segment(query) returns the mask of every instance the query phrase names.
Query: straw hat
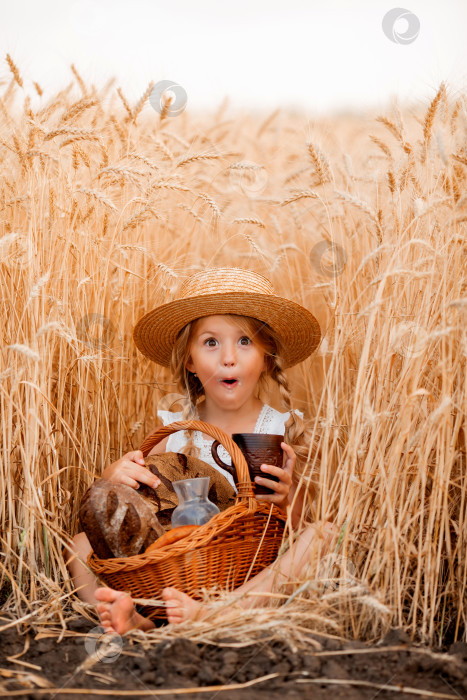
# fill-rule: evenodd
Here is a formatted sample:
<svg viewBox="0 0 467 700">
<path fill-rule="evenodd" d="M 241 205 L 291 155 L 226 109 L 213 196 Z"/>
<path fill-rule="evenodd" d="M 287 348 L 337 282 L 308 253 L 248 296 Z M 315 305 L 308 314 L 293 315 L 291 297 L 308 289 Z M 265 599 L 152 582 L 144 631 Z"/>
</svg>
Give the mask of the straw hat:
<svg viewBox="0 0 467 700">
<path fill-rule="evenodd" d="M 172 350 L 179 332 L 189 322 L 200 317 L 228 313 L 255 317 L 275 330 L 282 342 L 284 368 L 291 367 L 307 358 L 319 344 L 321 333 L 318 321 L 307 309 L 297 303 L 277 295 L 270 281 L 260 274 L 241 268 L 211 268 L 195 274 L 184 281 L 174 301 L 162 305 L 149 312 L 138 321 L 133 330 L 133 338 L 136 345 L 143 354 L 162 366 L 169 367 Z"/>
</svg>

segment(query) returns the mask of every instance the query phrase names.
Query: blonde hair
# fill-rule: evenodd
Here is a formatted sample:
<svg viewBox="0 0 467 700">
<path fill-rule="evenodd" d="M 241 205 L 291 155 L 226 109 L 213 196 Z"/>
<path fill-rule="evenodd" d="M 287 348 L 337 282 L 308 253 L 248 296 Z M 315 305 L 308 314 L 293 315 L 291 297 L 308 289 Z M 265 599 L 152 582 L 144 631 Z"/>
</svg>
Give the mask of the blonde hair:
<svg viewBox="0 0 467 700">
<path fill-rule="evenodd" d="M 305 421 L 295 413 L 287 378 L 282 366 L 280 339 L 269 325 L 253 317 L 231 314 L 222 314 L 231 320 L 263 349 L 265 354 L 266 370 L 261 375 L 257 385 L 258 397 L 267 389 L 268 377 L 277 383 L 282 401 L 290 416 L 284 426 L 284 441 L 293 447 L 297 457 L 293 478 L 296 485 L 303 473 L 305 477 L 309 454 L 311 459 L 320 451 L 316 440 L 312 440 L 311 433 Z M 200 318 L 189 323 L 181 330 L 173 347 L 170 365 L 174 383 L 176 383 L 178 391 L 186 396 L 182 416 L 182 420 L 195 419 L 197 403 L 204 395 L 204 389 L 199 379 L 185 367 L 190 355 L 191 344 Z M 199 457 L 199 448 L 195 446 L 193 431 L 185 431 L 187 442 L 181 451 L 188 455 Z M 315 493 L 315 488 L 310 482 L 309 493 L 312 499 Z"/>
</svg>

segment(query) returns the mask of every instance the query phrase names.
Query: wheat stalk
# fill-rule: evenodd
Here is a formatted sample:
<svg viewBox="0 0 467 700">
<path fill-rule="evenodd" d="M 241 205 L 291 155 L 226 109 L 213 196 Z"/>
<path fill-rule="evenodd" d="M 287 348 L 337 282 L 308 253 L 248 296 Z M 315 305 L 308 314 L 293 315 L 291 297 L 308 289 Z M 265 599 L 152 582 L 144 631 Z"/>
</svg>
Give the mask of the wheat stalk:
<svg viewBox="0 0 467 700">
<path fill-rule="evenodd" d="M 118 88 L 117 90 L 117 94 L 118 94 L 128 115 L 128 120 L 133 120 L 133 111 L 130 106 L 121 89 L 122 88 Z"/>
<path fill-rule="evenodd" d="M 11 72 L 12 72 L 14 80 L 19 86 L 19 87 L 23 88 L 23 82 L 21 76 L 17 67 L 10 55 L 7 52 L 6 59 L 9 67 Z"/>
<path fill-rule="evenodd" d="M 445 95 L 446 89 L 443 81 L 440 86 L 427 111 L 424 122 L 423 129 L 424 144 L 426 149 L 428 149 L 431 139 L 432 133 L 432 129 L 437 110 L 441 100 Z"/>
<path fill-rule="evenodd" d="M 191 192 L 198 197 L 202 199 L 208 204 L 213 213 L 216 218 L 220 218 L 222 215 L 221 209 L 212 197 L 211 197 L 205 193 L 199 192 Z"/>
<path fill-rule="evenodd" d="M 137 118 L 141 112 L 145 104 L 151 93 L 155 83 L 151 81 L 143 94 L 140 99 L 136 104 L 132 114 L 132 119 L 135 123 Z"/>
<path fill-rule="evenodd" d="M 75 118 L 82 113 L 93 106 L 97 105 L 98 101 L 95 99 L 88 99 L 84 98 L 77 102 L 66 110 L 61 118 L 59 123 L 61 124 L 71 120 Z"/>
<path fill-rule="evenodd" d="M 387 157 L 392 161 L 393 159 L 391 152 L 389 148 L 386 143 L 376 137 L 372 135 L 370 135 L 370 139 L 374 142 Z"/>
<path fill-rule="evenodd" d="M 85 195 L 94 199 L 109 209 L 115 212 L 117 211 L 117 208 L 113 202 L 108 198 L 106 194 L 97 190 L 88 188 L 81 187 L 73 191 L 76 193 L 81 193 Z"/>
<path fill-rule="evenodd" d="M 148 206 L 143 208 L 137 212 L 124 223 L 122 227 L 122 232 L 131 229 L 135 228 L 138 224 L 142 223 L 152 217 L 158 220 L 162 220 L 162 217 L 150 206 Z"/>
<path fill-rule="evenodd" d="M 256 225 L 262 228 L 266 228 L 265 224 L 259 219 L 257 218 L 238 218 L 232 221 L 233 224 L 251 224 Z"/>
<path fill-rule="evenodd" d="M 87 89 L 85 84 L 83 80 L 77 70 L 73 63 L 72 65 L 71 63 L 71 70 L 77 81 L 84 95 L 87 95 Z"/>
<path fill-rule="evenodd" d="M 391 120 L 387 117 L 383 116 L 378 116 L 375 120 L 381 123 L 394 135 L 396 139 L 402 143 L 404 141 L 402 133 L 399 127 Z"/>
<path fill-rule="evenodd" d="M 317 174 L 319 179 L 319 184 L 323 184 L 331 180 L 329 164 L 326 161 L 322 153 L 311 142 L 307 142 L 307 147 L 310 158 Z"/>
<path fill-rule="evenodd" d="M 130 152 L 127 157 L 129 158 L 133 158 L 145 163 L 150 169 L 155 170 L 160 170 L 160 167 L 155 163 L 151 160 L 143 155 L 134 152 Z"/>
<path fill-rule="evenodd" d="M 300 200 L 306 198 L 319 199 L 319 195 L 311 190 L 303 190 L 301 191 L 297 191 L 293 193 L 290 197 L 280 202 L 280 206 L 284 206 L 289 204 Z"/>
<path fill-rule="evenodd" d="M 206 153 L 204 154 L 194 154 L 190 156 L 187 156 L 178 161 L 175 166 L 176 168 L 181 167 L 190 163 L 197 161 L 211 160 L 215 160 L 223 157 L 222 154 L 212 153 Z"/>
<path fill-rule="evenodd" d="M 59 136 L 65 136 L 72 137 L 77 139 L 86 140 L 98 140 L 99 136 L 89 130 L 83 129 L 78 129 L 72 128 L 65 127 L 56 129 L 45 134 L 44 141 L 48 141 Z"/>
</svg>

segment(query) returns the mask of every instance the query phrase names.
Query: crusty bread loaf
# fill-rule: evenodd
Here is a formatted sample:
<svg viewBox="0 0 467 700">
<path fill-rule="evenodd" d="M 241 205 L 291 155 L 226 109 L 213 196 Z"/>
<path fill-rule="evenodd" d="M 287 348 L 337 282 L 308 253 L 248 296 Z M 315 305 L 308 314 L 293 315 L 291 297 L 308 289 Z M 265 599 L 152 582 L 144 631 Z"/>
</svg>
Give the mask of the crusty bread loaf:
<svg viewBox="0 0 467 700">
<path fill-rule="evenodd" d="M 100 558 L 123 557 L 136 555 L 143 551 L 153 542 L 165 532 L 158 520 L 151 505 L 131 487 L 121 484 L 115 484 L 105 479 L 98 479 L 87 491 L 80 505 L 79 518 L 82 529 L 86 534 L 95 553 Z"/>
<path fill-rule="evenodd" d="M 172 482 L 191 478 L 210 477 L 208 498 L 220 508 L 221 512 L 235 503 L 235 492 L 229 480 L 210 465 L 195 457 L 173 452 L 168 452 L 160 455 L 151 455 L 145 458 L 145 464 L 151 472 L 161 480 L 161 485 L 154 489 L 142 483 L 137 492 L 153 503 L 155 512 L 163 523 L 164 513 L 171 515 L 174 508 L 178 506 L 178 498 L 173 487 Z"/>
<path fill-rule="evenodd" d="M 132 556 L 146 550 L 148 546 L 167 531 L 171 531 L 171 518 L 173 510 L 178 506 L 178 498 L 172 485 L 172 481 L 210 476 L 209 498 L 222 511 L 235 503 L 235 491 L 227 479 L 209 464 L 195 457 L 173 452 L 169 452 L 159 455 L 151 455 L 145 459 L 146 467 L 162 481 L 156 490 L 142 483 L 137 490 L 122 484 L 115 484 L 105 479 L 98 479 L 88 490 L 83 498 L 79 513 L 81 527 L 86 534 L 95 553 L 100 558 L 123 557 Z"/>
</svg>

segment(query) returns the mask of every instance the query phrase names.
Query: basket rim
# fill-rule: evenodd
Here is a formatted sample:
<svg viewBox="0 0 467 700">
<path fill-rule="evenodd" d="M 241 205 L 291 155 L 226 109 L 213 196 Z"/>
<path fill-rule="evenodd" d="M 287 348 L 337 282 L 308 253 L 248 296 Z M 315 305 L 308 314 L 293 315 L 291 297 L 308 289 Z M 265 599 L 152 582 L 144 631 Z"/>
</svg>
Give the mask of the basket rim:
<svg viewBox="0 0 467 700">
<path fill-rule="evenodd" d="M 217 514 L 206 523 L 176 542 L 168 544 L 149 553 L 143 552 L 139 554 L 127 557 L 119 557 L 103 559 L 98 558 L 92 549 L 88 557 L 87 562 L 92 568 L 97 570 L 101 573 L 115 573 L 137 569 L 147 565 L 160 563 L 174 556 L 182 555 L 210 545 L 213 539 L 230 528 L 234 522 L 248 515 L 264 515 L 281 522 L 285 525 L 287 518 L 274 504 L 262 503 L 255 501 L 257 508 L 251 510 L 246 503 L 242 501 Z M 218 520 L 225 521 L 218 527 Z"/>
</svg>

